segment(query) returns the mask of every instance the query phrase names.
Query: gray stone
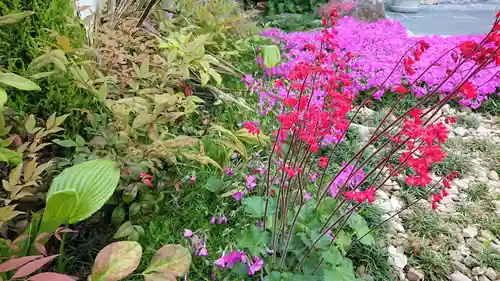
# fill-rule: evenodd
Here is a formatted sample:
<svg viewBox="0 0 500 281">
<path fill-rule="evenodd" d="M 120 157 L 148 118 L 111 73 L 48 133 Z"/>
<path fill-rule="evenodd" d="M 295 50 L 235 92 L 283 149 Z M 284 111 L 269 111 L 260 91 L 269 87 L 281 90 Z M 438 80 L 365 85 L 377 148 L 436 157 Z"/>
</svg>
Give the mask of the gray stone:
<svg viewBox="0 0 500 281">
<path fill-rule="evenodd" d="M 387 193 L 382 190 L 377 190 L 376 193 L 376 197 L 377 197 L 383 200 L 389 200 L 389 195 Z"/>
<path fill-rule="evenodd" d="M 499 181 L 500 179 L 498 173 L 495 171 L 493 170 L 488 173 L 488 178 L 494 181 Z"/>
<path fill-rule="evenodd" d="M 474 267 L 471 272 L 472 272 L 472 274 L 476 276 L 481 275 L 483 275 L 485 273 L 485 269 L 478 266 L 479 267 Z"/>
<path fill-rule="evenodd" d="M 466 276 L 462 273 L 458 271 L 455 271 L 454 273 L 450 275 L 451 281 L 471 281 L 471 279 Z"/>
<path fill-rule="evenodd" d="M 471 108 L 466 106 L 461 105 L 459 108 L 460 112 L 467 112 L 465 113 L 471 112 Z"/>
<path fill-rule="evenodd" d="M 378 199 L 376 199 L 374 203 L 375 206 L 380 210 L 382 214 L 388 214 L 392 209 L 391 205 L 389 201 L 385 201 Z"/>
<path fill-rule="evenodd" d="M 473 238 L 470 238 L 466 240 L 467 245 L 475 252 L 481 252 L 483 250 L 483 246 L 480 242 Z"/>
<path fill-rule="evenodd" d="M 474 258 L 472 256 L 468 256 L 463 260 L 463 264 L 465 264 L 468 268 L 472 268 L 479 265 L 478 261 Z"/>
<path fill-rule="evenodd" d="M 390 222 L 389 220 L 388 227 L 391 229 L 397 230 L 396 231 L 401 233 L 405 233 L 405 229 L 404 229 L 403 225 L 393 220 L 391 220 Z"/>
<path fill-rule="evenodd" d="M 374 22 L 380 19 L 386 18 L 384 4 L 383 0 L 357 0 L 354 8 L 352 12 L 352 16 L 359 20 L 363 21 Z"/>
<path fill-rule="evenodd" d="M 483 275 L 481 275 L 478 277 L 478 281 L 490 281 L 490 279 Z"/>
<path fill-rule="evenodd" d="M 456 127 L 453 131 L 455 134 L 462 137 L 467 135 L 468 133 L 467 129 L 466 129 L 462 127 Z"/>
<path fill-rule="evenodd" d="M 453 262 L 454 268 L 460 272 L 464 273 L 468 273 L 470 271 L 463 263 L 456 261 L 457 262 Z"/>
<path fill-rule="evenodd" d="M 400 253 L 394 246 L 390 245 L 388 248 L 389 257 L 388 258 L 388 262 L 389 264 L 397 267 L 397 268 L 402 269 L 406 266 L 408 262 L 408 258 L 403 254 L 405 253 Z"/>
<path fill-rule="evenodd" d="M 420 281 L 424 279 L 424 275 L 423 272 L 412 267 L 407 271 L 406 278 L 410 281 Z"/>
<path fill-rule="evenodd" d="M 391 206 L 393 212 L 396 212 L 402 209 L 402 202 L 395 196 L 394 196 L 390 198 L 390 202 Z"/>
<path fill-rule="evenodd" d="M 485 271 L 485 276 L 489 278 L 491 280 L 496 280 L 498 276 L 499 277 L 500 277 L 500 276 L 497 275 L 494 269 L 492 268 L 487 268 L 486 273 Z"/>
<path fill-rule="evenodd" d="M 463 229 L 464 237 L 471 238 L 477 237 L 478 231 L 477 227 L 473 226 L 471 226 Z"/>
</svg>

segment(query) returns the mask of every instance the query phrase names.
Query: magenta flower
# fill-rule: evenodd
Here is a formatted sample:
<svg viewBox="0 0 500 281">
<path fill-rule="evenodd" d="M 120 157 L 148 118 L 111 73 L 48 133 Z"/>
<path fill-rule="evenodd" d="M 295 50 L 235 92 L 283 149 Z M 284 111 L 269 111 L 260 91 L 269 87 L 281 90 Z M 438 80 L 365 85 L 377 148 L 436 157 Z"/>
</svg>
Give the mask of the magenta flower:
<svg viewBox="0 0 500 281">
<path fill-rule="evenodd" d="M 222 268 L 231 268 L 237 263 L 241 262 L 246 263 L 246 256 L 244 252 L 234 251 L 233 249 L 233 251 L 225 255 L 218 259 L 214 262 L 217 267 Z"/>
<path fill-rule="evenodd" d="M 216 217 L 214 216 L 212 216 L 211 221 L 212 226 L 214 224 L 215 224 Z"/>
<path fill-rule="evenodd" d="M 249 263 L 248 272 L 249 275 L 253 275 L 257 272 L 262 268 L 264 263 L 263 260 L 256 256 L 253 256 L 252 259 L 252 264 Z"/>
<path fill-rule="evenodd" d="M 232 170 L 231 168 L 226 168 L 224 169 L 227 176 L 230 177 L 233 175 Z"/>
<path fill-rule="evenodd" d="M 256 180 L 255 176 L 249 175 L 246 178 L 246 184 L 247 188 L 251 190 L 252 189 L 256 186 Z"/>
<path fill-rule="evenodd" d="M 219 223 L 219 225 L 223 223 L 227 223 L 227 221 L 228 221 L 226 216 L 222 215 L 224 216 L 219 217 L 217 223 L 218 225 Z"/>
<path fill-rule="evenodd" d="M 304 199 L 309 200 L 312 198 L 311 194 L 310 193 L 306 193 L 304 196 Z"/>
<path fill-rule="evenodd" d="M 207 256 L 208 254 L 208 250 L 204 247 L 202 247 L 199 252 L 198 255 L 201 256 Z"/>
<path fill-rule="evenodd" d="M 258 173 L 262 175 L 263 174 L 265 173 L 265 169 L 261 167 L 262 168 L 259 168 L 257 169 Z"/>
<path fill-rule="evenodd" d="M 190 178 L 190 184 L 192 184 L 192 185 L 196 184 L 196 176 L 195 175 L 191 175 Z"/>
<path fill-rule="evenodd" d="M 186 238 L 191 238 L 193 236 L 193 232 L 189 229 L 184 229 L 184 234 L 182 235 Z"/>
<path fill-rule="evenodd" d="M 233 193 L 232 196 L 234 200 L 239 201 L 244 197 L 244 193 L 240 191 L 237 191 Z"/>
</svg>

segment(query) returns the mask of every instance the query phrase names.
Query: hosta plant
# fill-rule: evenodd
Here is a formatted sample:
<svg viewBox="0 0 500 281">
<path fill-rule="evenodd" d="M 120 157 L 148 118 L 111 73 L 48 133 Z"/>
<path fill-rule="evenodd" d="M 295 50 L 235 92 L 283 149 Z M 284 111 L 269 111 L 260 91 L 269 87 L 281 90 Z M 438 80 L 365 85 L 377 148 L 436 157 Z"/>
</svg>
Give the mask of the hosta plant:
<svg viewBox="0 0 500 281">
<path fill-rule="evenodd" d="M 101 208 L 112 195 L 119 181 L 119 167 L 115 162 L 108 160 L 92 160 L 66 169 L 59 175 L 54 180 L 47 195 L 46 206 L 40 228 L 40 232 L 53 232 L 62 224 L 71 224 L 76 223 L 89 217 Z"/>
</svg>

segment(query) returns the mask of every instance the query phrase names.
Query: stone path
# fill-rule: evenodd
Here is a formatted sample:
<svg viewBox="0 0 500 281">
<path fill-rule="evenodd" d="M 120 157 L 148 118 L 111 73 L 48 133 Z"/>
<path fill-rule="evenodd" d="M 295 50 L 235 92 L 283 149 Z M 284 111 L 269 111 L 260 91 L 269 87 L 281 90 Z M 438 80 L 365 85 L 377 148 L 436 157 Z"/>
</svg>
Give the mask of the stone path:
<svg viewBox="0 0 500 281">
<path fill-rule="evenodd" d="M 433 181 L 440 180 L 439 172 L 446 173 L 450 170 L 458 170 L 461 176 L 453 181 L 451 188 L 447 190 L 449 195 L 440 202 L 437 209 L 433 210 L 431 206 L 432 196 L 422 199 L 409 208 L 403 211 L 387 224 L 388 239 L 386 244 L 389 262 L 395 270 L 395 280 L 406 281 L 421 281 L 425 280 L 436 281 L 500 281 L 500 179 L 498 173 L 500 169 L 500 118 L 473 113 L 468 108 L 456 109 L 445 105 L 442 110 L 443 115 L 457 116 L 457 125 L 446 125 L 451 132 L 446 147 L 448 157 L 442 165 L 433 170 Z M 388 218 L 419 197 L 418 189 L 407 188 L 402 177 L 386 183 L 382 189 L 377 191 L 375 205 L 383 213 L 382 219 Z M 364 108 L 361 112 L 361 123 L 356 126 L 364 140 L 368 139 L 374 128 L 369 125 L 379 112 Z"/>
<path fill-rule="evenodd" d="M 414 35 L 449 35 L 472 34 L 484 34 L 489 31 L 495 18 L 496 10 L 450 10 L 443 8 L 425 8 L 425 6 L 417 12 L 413 14 L 409 13 L 405 14 L 392 12 L 386 8 L 387 17 L 399 20 Z"/>
</svg>

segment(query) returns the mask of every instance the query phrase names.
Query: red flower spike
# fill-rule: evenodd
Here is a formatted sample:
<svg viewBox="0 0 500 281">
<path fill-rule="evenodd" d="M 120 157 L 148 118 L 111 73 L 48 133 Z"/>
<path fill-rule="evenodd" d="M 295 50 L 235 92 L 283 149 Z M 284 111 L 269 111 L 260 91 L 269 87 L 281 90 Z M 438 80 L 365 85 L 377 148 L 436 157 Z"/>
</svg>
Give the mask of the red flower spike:
<svg viewBox="0 0 500 281">
<path fill-rule="evenodd" d="M 400 85 L 396 87 L 395 91 L 398 93 L 403 94 L 407 92 L 407 89 L 401 85 Z"/>
</svg>

